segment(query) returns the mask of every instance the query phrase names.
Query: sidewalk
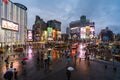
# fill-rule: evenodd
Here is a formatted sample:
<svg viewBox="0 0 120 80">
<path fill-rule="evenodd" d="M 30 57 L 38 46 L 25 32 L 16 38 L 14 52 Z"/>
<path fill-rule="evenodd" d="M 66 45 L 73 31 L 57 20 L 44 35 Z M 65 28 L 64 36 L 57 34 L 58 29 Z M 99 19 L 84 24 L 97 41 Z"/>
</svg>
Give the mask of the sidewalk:
<svg viewBox="0 0 120 80">
<path fill-rule="evenodd" d="M 114 70 L 113 72 L 112 66 L 109 66 L 106 70 L 104 67 L 105 63 L 103 62 L 98 62 L 97 60 L 95 61 L 90 61 L 90 62 L 83 60 L 82 59 L 80 63 L 77 62 L 77 64 L 75 70 L 73 71 L 72 72 L 71 80 L 120 80 L 120 74 L 119 76 L 120 72 L 120 69 L 117 69 L 116 73 Z M 51 75 L 48 76 L 43 79 L 42 80 L 57 80 L 55 79 L 60 80 L 67 80 L 66 72 L 64 71 L 66 71 L 64 67 L 63 69 L 60 70 Z M 37 80 L 41 80 L 42 79 L 35 79 Z"/>
<path fill-rule="evenodd" d="M 118 64 L 117 68 L 117 71 L 113 71 L 113 67 L 111 62 L 109 62 L 98 60 L 91 60 L 89 61 L 81 60 L 81 62 L 77 62 L 77 64 L 75 70 L 73 71 L 72 72 L 71 80 L 119 80 L 120 78 L 120 69 Z M 60 80 L 67 80 L 66 71 L 66 61 L 64 57 L 62 60 L 63 61 L 58 60 L 54 63 L 51 66 L 51 70 L 45 71 L 44 68 L 40 68 L 41 64 L 39 65 L 36 64 L 35 57 L 34 57 L 28 61 L 26 67 L 26 74 L 23 75 L 20 70 L 19 73 L 18 71 L 19 75 L 18 80 L 57 80 L 55 79 Z M 71 60 L 71 66 L 74 66 L 73 60 Z M 105 68 L 105 66 L 106 65 L 109 67 Z M 2 80 L 1 78 L 0 80 Z"/>
<path fill-rule="evenodd" d="M 103 64 L 107 66 L 111 67 L 115 68 L 114 67 L 118 69 L 120 69 L 120 62 L 115 61 L 113 62 L 103 60 L 97 59 L 92 60 L 101 64 Z"/>
<path fill-rule="evenodd" d="M 30 66 L 27 68 L 27 72 L 26 76 L 20 75 L 18 80 L 41 80 L 47 77 L 47 76 L 51 76 L 55 74 L 65 68 L 66 66 L 65 60 L 60 61 L 58 60 L 59 61 L 55 62 L 51 65 L 51 69 L 46 71 L 45 72 L 44 68 L 40 68 L 40 65 L 35 65 L 37 66 L 34 65 Z M 32 62 L 27 65 L 34 64 Z M 31 70 L 31 68 L 32 68 L 32 69 Z"/>
</svg>

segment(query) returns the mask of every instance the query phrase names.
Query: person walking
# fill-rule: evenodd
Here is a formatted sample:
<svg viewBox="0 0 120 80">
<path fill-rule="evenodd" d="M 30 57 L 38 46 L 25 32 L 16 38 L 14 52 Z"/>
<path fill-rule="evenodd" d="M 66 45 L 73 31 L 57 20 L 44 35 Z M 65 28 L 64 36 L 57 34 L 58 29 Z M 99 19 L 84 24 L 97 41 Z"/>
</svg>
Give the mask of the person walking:
<svg viewBox="0 0 120 80">
<path fill-rule="evenodd" d="M 48 66 L 48 59 L 44 59 L 44 66 L 45 72 L 47 70 Z"/>
<path fill-rule="evenodd" d="M 76 66 L 77 62 L 76 64 L 77 60 L 77 56 L 80 54 L 76 51 L 76 53 L 74 55 L 74 66 Z"/>
<path fill-rule="evenodd" d="M 11 62 L 10 67 L 11 68 L 13 68 L 13 62 Z"/>
<path fill-rule="evenodd" d="M 5 60 L 6 65 L 6 69 L 9 69 L 9 55 Z"/>
<path fill-rule="evenodd" d="M 67 70 L 66 69 L 67 80 L 70 80 L 71 76 L 71 71 Z"/>
<path fill-rule="evenodd" d="M 4 57 L 3 54 L 1 57 L 1 58 L 3 62 Z"/>
<path fill-rule="evenodd" d="M 17 75 L 18 73 L 15 67 L 14 70 L 14 79 L 17 80 Z"/>
<path fill-rule="evenodd" d="M 66 59 L 67 61 L 67 65 L 71 64 L 70 63 L 70 55 L 67 55 Z"/>
<path fill-rule="evenodd" d="M 9 55 L 5 60 L 6 64 L 9 64 Z"/>
<path fill-rule="evenodd" d="M 44 55 L 41 51 L 40 62 L 42 69 L 44 66 L 43 67 L 44 63 L 44 58 L 43 60 L 44 56 Z"/>
<path fill-rule="evenodd" d="M 25 64 L 26 66 L 26 61 L 24 60 L 21 61 L 22 71 L 25 72 L 25 66 L 26 68 Z"/>
<path fill-rule="evenodd" d="M 9 65 L 10 64 L 6 63 L 6 70 L 9 69 Z"/>
<path fill-rule="evenodd" d="M 10 71 L 6 71 L 6 72 L 3 77 L 4 77 L 5 80 L 12 80 L 13 76 L 13 72 L 9 70 Z"/>
<path fill-rule="evenodd" d="M 39 60 L 39 56 L 37 56 L 36 60 L 37 58 L 37 64 L 39 64 L 40 58 Z"/>
</svg>

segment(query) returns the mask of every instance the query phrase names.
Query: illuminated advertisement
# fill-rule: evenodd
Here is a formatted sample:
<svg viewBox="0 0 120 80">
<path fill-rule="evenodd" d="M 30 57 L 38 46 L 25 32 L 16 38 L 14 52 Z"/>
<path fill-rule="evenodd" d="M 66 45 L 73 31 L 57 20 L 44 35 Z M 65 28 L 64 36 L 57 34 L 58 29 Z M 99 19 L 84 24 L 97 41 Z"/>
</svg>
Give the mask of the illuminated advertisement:
<svg viewBox="0 0 120 80">
<path fill-rule="evenodd" d="M 91 39 L 94 38 L 95 34 L 95 27 L 90 27 L 90 37 Z"/>
<path fill-rule="evenodd" d="M 27 37 L 28 41 L 32 41 L 32 30 L 28 30 L 27 33 Z"/>
<path fill-rule="evenodd" d="M 86 31 L 85 27 L 81 27 L 81 31 L 80 29 L 81 34 L 80 35 L 81 39 L 85 39 L 86 37 Z"/>
<path fill-rule="evenodd" d="M 47 29 L 48 37 L 51 37 L 52 35 L 52 28 L 48 27 Z"/>
<path fill-rule="evenodd" d="M 47 40 L 47 31 L 44 31 L 44 40 Z"/>
<path fill-rule="evenodd" d="M 72 44 L 71 54 L 73 58 L 74 56 L 77 51 L 77 47 L 79 46 L 78 43 L 73 43 L 75 44 Z"/>
<path fill-rule="evenodd" d="M 56 30 L 53 30 L 53 39 L 56 40 L 57 34 Z"/>
<path fill-rule="evenodd" d="M 90 26 L 86 26 L 86 38 L 89 39 L 90 37 Z"/>
<path fill-rule="evenodd" d="M 18 24 L 17 24 L 13 22 L 11 22 L 7 20 L 2 19 L 2 28 L 10 30 L 18 31 L 19 29 Z"/>
<path fill-rule="evenodd" d="M 57 38 L 60 39 L 61 37 L 61 31 L 57 31 Z"/>
<path fill-rule="evenodd" d="M 81 27 L 80 32 L 81 34 L 80 35 L 81 39 L 90 39 L 94 38 L 95 32 L 95 28 L 93 27 L 87 26 L 85 27 Z"/>
</svg>

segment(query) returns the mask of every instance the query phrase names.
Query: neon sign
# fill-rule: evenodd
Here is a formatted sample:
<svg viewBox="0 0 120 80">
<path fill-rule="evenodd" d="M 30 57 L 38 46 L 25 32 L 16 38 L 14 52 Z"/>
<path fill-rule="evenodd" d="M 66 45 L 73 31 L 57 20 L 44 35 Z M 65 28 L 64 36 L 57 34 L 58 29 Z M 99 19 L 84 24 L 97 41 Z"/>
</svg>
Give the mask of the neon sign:
<svg viewBox="0 0 120 80">
<path fill-rule="evenodd" d="M 32 39 L 32 30 L 28 30 L 27 33 L 28 31 L 28 40 L 31 41 Z"/>
</svg>

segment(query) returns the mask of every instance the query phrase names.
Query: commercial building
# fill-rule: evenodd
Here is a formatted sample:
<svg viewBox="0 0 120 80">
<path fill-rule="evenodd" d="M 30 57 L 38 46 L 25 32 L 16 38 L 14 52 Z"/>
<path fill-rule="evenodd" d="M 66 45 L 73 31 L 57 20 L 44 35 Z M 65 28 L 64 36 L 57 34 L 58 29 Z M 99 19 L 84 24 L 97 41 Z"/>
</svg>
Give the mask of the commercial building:
<svg viewBox="0 0 120 80">
<path fill-rule="evenodd" d="M 53 40 L 52 41 L 54 40 L 55 41 L 59 39 L 60 37 L 61 39 L 61 22 L 60 22 L 56 20 L 51 20 L 47 21 L 47 23 L 42 19 L 38 16 L 36 16 L 35 23 L 33 26 L 32 31 L 33 29 L 33 40 L 34 42 L 47 41 L 51 40 L 49 41 Z"/>
<path fill-rule="evenodd" d="M 107 27 L 104 29 L 102 29 L 99 35 L 99 38 L 101 42 L 110 42 L 114 41 L 114 35 L 112 31 Z"/>
<path fill-rule="evenodd" d="M 47 21 L 48 30 L 47 28 L 48 32 L 49 33 L 50 33 L 48 36 L 48 40 L 52 38 L 54 40 L 59 40 L 61 37 L 61 22 L 56 20 L 51 20 Z M 51 31 L 51 29 L 52 29 L 52 30 Z"/>
<path fill-rule="evenodd" d="M 23 5 L 18 3 L 14 3 L 9 0 L 6 1 L 8 2 L 3 2 L 6 0 L 0 0 L 0 47 L 10 46 L 17 45 L 25 44 L 26 39 L 27 35 L 27 8 Z"/>
<path fill-rule="evenodd" d="M 54 28 L 58 30 L 56 31 L 61 31 L 61 22 L 60 22 L 56 20 L 51 20 L 47 21 L 47 23 L 48 27 L 52 27 L 54 30 Z"/>
<path fill-rule="evenodd" d="M 69 24 L 70 28 L 70 34 L 72 39 L 91 39 L 95 37 L 95 26 L 94 22 L 90 22 L 90 20 L 86 19 L 86 15 L 85 17 L 84 15 L 80 17 L 80 20 L 73 21 Z"/>
<path fill-rule="evenodd" d="M 33 26 L 32 31 L 33 29 L 33 40 L 34 42 L 38 42 L 42 40 L 46 40 L 46 38 L 43 34 L 46 29 L 47 31 L 47 26 L 44 20 L 42 19 L 38 16 L 36 16 L 35 23 Z"/>
</svg>

